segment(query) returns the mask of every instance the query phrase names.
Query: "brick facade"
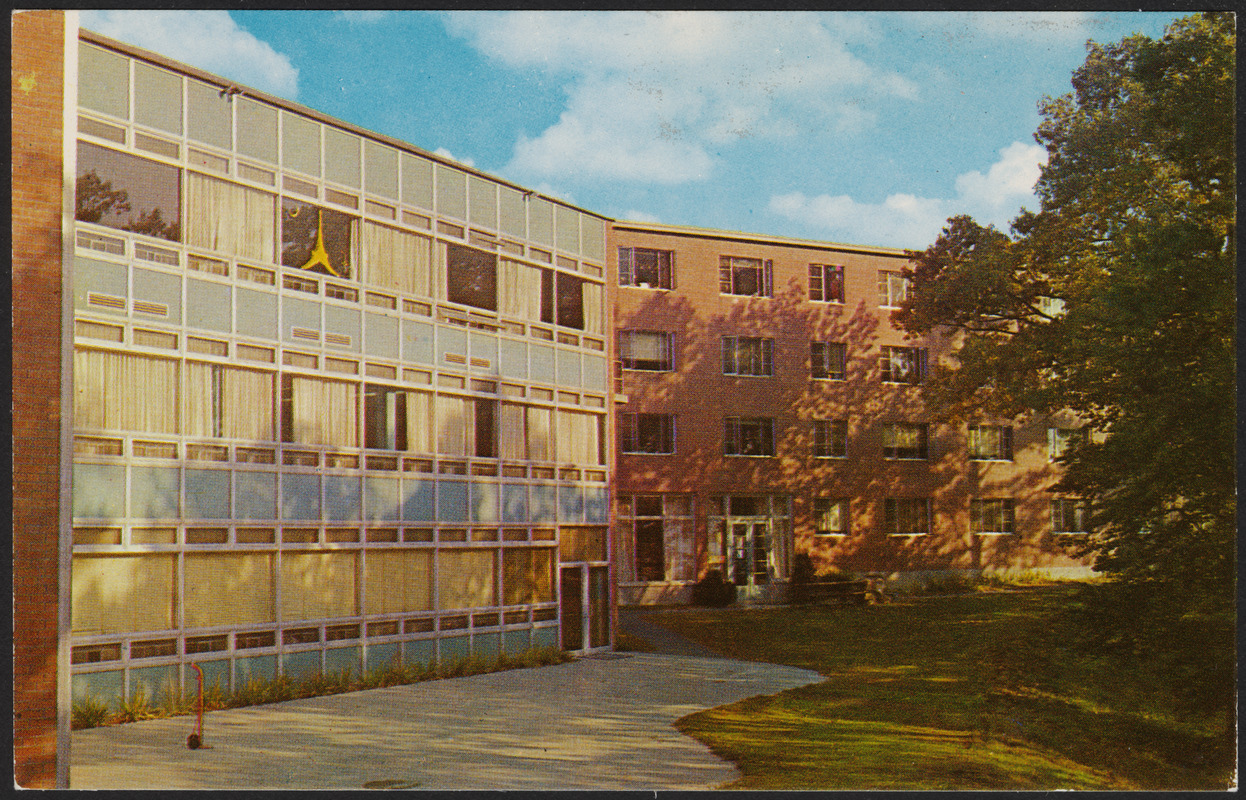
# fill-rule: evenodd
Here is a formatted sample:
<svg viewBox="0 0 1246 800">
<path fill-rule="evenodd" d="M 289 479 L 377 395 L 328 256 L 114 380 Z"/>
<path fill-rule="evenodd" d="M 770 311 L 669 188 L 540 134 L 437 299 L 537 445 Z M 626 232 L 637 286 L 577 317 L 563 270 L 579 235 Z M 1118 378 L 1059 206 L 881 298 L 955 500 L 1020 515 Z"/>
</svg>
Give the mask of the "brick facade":
<svg viewBox="0 0 1246 800">
<path fill-rule="evenodd" d="M 62 377 L 59 367 L 62 338 L 62 177 L 65 14 L 59 11 L 31 11 L 12 15 L 12 246 L 13 547 L 14 761 L 16 784 L 30 788 L 54 788 L 58 781 L 58 654 Z M 60 774 L 67 778 L 67 765 L 61 764 Z"/>
</svg>

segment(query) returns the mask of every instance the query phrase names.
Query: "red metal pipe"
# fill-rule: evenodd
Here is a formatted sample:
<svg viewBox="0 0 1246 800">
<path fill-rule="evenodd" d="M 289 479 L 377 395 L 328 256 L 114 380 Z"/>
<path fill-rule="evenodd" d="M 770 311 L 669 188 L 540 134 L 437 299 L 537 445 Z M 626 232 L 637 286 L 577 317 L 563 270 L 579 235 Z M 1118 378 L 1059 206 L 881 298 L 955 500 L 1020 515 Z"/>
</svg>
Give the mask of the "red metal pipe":
<svg viewBox="0 0 1246 800">
<path fill-rule="evenodd" d="M 190 749 L 197 749 L 202 746 L 203 740 L 203 675 L 201 667 L 196 663 L 192 662 L 190 666 L 194 667 L 197 673 L 198 704 L 197 725 L 196 732 L 191 734 L 188 738 L 187 744 Z"/>
</svg>

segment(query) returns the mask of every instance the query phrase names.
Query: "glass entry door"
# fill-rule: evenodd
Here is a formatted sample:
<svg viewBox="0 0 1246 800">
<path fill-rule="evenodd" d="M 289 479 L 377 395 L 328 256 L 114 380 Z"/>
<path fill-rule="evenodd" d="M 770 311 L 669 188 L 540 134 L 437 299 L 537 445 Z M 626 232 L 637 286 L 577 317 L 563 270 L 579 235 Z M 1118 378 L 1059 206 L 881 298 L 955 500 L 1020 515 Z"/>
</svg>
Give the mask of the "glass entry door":
<svg viewBox="0 0 1246 800">
<path fill-rule="evenodd" d="M 755 588 L 771 583 L 771 566 L 769 532 L 768 523 L 763 521 L 732 521 L 730 525 L 731 539 L 731 574 L 733 583 L 738 587 L 743 588 L 745 597 L 753 596 Z"/>
<path fill-rule="evenodd" d="M 608 566 L 565 565 L 561 567 L 561 591 L 562 649 L 570 651 L 576 651 L 610 646 L 610 603 Z"/>
</svg>

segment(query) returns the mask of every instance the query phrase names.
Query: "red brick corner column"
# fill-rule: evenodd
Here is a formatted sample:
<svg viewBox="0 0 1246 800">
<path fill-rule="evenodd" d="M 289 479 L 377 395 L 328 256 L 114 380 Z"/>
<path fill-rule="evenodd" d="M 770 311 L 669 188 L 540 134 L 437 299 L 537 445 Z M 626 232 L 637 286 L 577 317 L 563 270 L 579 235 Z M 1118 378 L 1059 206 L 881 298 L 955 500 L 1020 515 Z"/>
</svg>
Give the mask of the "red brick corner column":
<svg viewBox="0 0 1246 800">
<path fill-rule="evenodd" d="M 72 382 L 65 371 L 65 326 L 63 280 L 64 163 L 67 86 L 76 86 L 76 48 L 76 15 L 54 10 L 11 12 L 12 303 L 13 647 L 14 778 L 17 785 L 30 788 L 67 788 L 69 771 L 68 544 L 61 532 L 68 530 L 69 473 L 64 458 L 71 408 L 65 408 Z M 66 83 L 66 54 L 75 74 Z"/>
</svg>

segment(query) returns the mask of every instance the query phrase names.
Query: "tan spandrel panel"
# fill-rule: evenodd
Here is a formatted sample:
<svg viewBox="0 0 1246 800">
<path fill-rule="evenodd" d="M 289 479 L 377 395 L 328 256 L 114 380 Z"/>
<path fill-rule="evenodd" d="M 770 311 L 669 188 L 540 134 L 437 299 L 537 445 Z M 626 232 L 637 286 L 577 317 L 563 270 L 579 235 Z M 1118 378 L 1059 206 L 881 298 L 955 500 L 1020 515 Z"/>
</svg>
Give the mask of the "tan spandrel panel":
<svg viewBox="0 0 1246 800">
<path fill-rule="evenodd" d="M 311 619 L 329 617 L 357 616 L 356 567 L 357 558 L 355 552 L 287 552 L 282 555 L 281 578 L 281 619 L 286 620 Z"/>
<path fill-rule="evenodd" d="M 273 621 L 275 612 L 275 589 L 272 554 L 263 553 L 187 553 L 184 558 L 184 590 L 183 613 L 186 627 L 253 624 Z"/>
<path fill-rule="evenodd" d="M 175 578 L 175 556 L 171 554 L 148 554 L 144 555 L 78 555 L 73 558 L 72 581 L 72 633 L 84 635 L 114 634 L 167 629 L 174 626 Z"/>
</svg>

